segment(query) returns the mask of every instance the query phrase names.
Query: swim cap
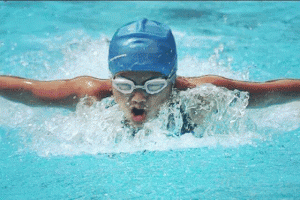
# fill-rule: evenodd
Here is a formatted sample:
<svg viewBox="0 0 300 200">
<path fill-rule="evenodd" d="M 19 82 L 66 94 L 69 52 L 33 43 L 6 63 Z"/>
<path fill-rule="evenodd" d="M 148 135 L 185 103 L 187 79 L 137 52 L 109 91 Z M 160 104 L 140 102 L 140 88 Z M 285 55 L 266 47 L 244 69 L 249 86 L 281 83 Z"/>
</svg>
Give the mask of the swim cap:
<svg viewBox="0 0 300 200">
<path fill-rule="evenodd" d="M 158 22 L 145 19 L 142 19 L 137 21 L 129 23 L 117 30 L 110 43 L 109 50 L 109 70 L 113 75 L 123 71 L 148 71 L 159 72 L 167 77 L 174 76 L 174 82 L 177 69 L 177 59 L 176 46 L 174 38 L 170 28 L 166 25 Z"/>
</svg>

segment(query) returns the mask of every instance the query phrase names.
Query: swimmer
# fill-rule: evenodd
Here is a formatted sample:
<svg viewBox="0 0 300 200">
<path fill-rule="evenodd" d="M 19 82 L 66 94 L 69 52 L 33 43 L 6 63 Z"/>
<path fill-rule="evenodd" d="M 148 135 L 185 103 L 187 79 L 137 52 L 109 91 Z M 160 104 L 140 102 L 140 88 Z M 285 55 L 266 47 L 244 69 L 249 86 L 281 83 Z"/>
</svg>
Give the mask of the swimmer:
<svg viewBox="0 0 300 200">
<path fill-rule="evenodd" d="M 249 82 L 233 80 L 218 76 L 208 75 L 200 77 L 183 77 L 177 76 L 177 55 L 175 41 L 170 28 L 166 25 L 158 22 L 145 19 L 143 19 L 129 23 L 118 29 L 110 42 L 109 51 L 109 69 L 112 75 L 111 79 L 101 79 L 85 76 L 67 80 L 45 81 L 32 80 L 9 76 L 0 76 L 0 95 L 5 98 L 32 106 L 56 106 L 74 109 L 79 100 L 84 97 L 89 97 L 89 105 L 96 101 L 100 101 L 106 97 L 113 96 L 115 101 L 124 113 L 126 120 L 130 126 L 141 128 L 145 122 L 156 117 L 162 105 L 167 102 L 172 98 L 172 90 L 176 90 L 181 91 L 196 87 L 207 83 L 233 90 L 245 91 L 249 93 L 249 99 L 248 108 L 257 108 L 299 100 L 300 94 L 300 80 L 290 79 L 275 80 L 266 82 Z M 191 119 L 196 124 L 201 122 L 194 114 Z"/>
</svg>

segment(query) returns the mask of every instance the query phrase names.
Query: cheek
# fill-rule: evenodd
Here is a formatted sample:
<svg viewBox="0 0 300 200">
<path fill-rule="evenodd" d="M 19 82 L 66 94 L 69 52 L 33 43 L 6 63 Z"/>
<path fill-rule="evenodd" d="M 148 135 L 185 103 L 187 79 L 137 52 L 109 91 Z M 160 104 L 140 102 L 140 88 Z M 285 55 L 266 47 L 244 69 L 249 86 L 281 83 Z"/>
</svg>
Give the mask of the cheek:
<svg viewBox="0 0 300 200">
<path fill-rule="evenodd" d="M 127 97 L 118 91 L 113 89 L 113 96 L 116 103 L 122 106 L 126 104 L 128 100 L 128 97 Z"/>
<path fill-rule="evenodd" d="M 151 97 L 150 99 L 152 106 L 157 107 L 158 107 L 162 104 L 169 100 L 171 96 L 172 91 L 172 87 L 168 87 L 160 93 L 156 95 Z"/>
</svg>

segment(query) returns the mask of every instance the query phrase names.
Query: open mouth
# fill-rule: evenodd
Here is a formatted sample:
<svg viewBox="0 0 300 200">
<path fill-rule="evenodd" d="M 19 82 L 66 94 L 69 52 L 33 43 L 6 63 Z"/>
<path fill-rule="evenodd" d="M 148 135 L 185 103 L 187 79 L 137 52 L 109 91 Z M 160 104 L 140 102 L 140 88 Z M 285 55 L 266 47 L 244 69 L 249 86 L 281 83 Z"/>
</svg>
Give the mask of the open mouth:
<svg viewBox="0 0 300 200">
<path fill-rule="evenodd" d="M 136 115 L 142 115 L 145 111 L 146 110 L 142 109 L 133 108 L 132 111 L 133 114 Z"/>
<path fill-rule="evenodd" d="M 131 110 L 132 115 L 132 119 L 137 122 L 142 122 L 144 121 L 146 117 L 146 113 L 144 109 L 132 108 L 132 112 Z"/>
</svg>

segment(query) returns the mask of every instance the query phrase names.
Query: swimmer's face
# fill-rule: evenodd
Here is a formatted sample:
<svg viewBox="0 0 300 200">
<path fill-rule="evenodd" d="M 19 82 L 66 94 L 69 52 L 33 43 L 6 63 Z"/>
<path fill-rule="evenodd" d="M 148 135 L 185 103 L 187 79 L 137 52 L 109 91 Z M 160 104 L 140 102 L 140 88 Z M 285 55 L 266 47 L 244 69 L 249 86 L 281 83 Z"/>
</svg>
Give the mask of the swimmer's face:
<svg viewBox="0 0 300 200">
<path fill-rule="evenodd" d="M 119 105 L 130 125 L 134 127 L 142 127 L 145 122 L 156 117 L 162 104 L 167 101 L 168 101 L 171 95 L 172 89 L 172 83 L 168 82 L 169 84 L 163 90 L 156 94 L 148 94 L 145 90 L 140 88 L 136 89 L 130 94 L 125 94 L 117 90 L 113 86 L 113 95 L 115 100 Z M 137 85 L 143 85 L 146 81 L 158 78 L 163 78 L 162 74 L 155 72 L 119 72 L 114 78 L 121 77 L 133 81 Z"/>
</svg>

